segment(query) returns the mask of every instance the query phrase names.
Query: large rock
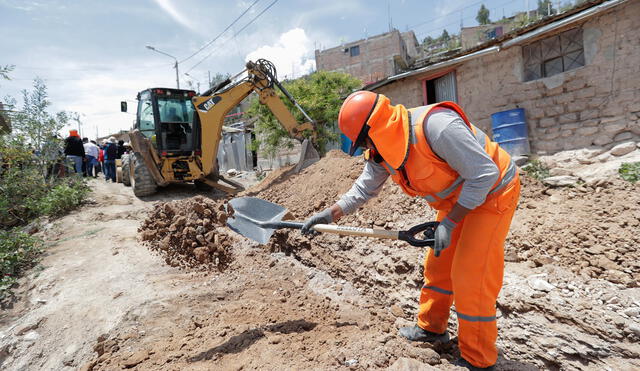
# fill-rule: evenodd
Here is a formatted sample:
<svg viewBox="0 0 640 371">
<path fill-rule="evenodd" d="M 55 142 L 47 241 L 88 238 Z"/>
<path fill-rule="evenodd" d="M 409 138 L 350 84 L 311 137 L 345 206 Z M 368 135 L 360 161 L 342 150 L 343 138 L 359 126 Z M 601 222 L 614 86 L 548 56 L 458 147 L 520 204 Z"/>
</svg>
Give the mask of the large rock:
<svg viewBox="0 0 640 371">
<path fill-rule="evenodd" d="M 421 362 L 415 359 L 403 357 L 396 360 L 387 370 L 394 371 L 423 371 L 438 370 L 438 368 L 432 366 Z"/>
<path fill-rule="evenodd" d="M 557 176 L 565 176 L 569 175 L 569 176 L 573 175 L 572 171 L 569 169 L 557 167 L 549 170 L 549 174 L 554 177 Z"/>
<path fill-rule="evenodd" d="M 566 175 L 560 175 L 558 176 L 554 176 L 543 179 L 543 183 L 550 186 L 571 186 L 576 184 L 579 180 L 579 178 L 574 176 Z"/>
<path fill-rule="evenodd" d="M 634 151 L 636 148 L 636 143 L 632 141 L 629 141 L 615 146 L 610 150 L 610 154 L 616 156 L 622 156 Z"/>
</svg>

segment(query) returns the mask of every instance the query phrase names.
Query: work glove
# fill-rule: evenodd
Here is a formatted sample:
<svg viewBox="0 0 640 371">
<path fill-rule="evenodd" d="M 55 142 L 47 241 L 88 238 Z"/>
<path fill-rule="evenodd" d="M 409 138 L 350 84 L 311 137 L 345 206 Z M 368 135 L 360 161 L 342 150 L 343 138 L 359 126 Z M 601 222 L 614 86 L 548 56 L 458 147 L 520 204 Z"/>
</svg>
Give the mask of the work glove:
<svg viewBox="0 0 640 371">
<path fill-rule="evenodd" d="M 333 222 L 333 218 L 332 213 L 330 207 L 312 216 L 306 220 L 301 230 L 302 234 L 312 234 L 315 232 L 312 227 L 317 224 L 328 224 Z"/>
<path fill-rule="evenodd" d="M 453 231 L 458 224 L 447 216 L 440 222 L 436 228 L 434 237 L 435 241 L 433 249 L 434 251 L 435 257 L 439 257 L 442 250 L 446 249 L 450 245 L 451 241 L 451 236 Z"/>
</svg>

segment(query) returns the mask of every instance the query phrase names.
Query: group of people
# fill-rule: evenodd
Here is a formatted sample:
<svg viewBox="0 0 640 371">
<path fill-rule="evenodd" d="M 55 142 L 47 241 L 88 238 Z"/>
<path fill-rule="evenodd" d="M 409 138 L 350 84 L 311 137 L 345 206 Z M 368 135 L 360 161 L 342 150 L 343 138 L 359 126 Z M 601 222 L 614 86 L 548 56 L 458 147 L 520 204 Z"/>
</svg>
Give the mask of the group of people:
<svg viewBox="0 0 640 371">
<path fill-rule="evenodd" d="M 105 181 L 109 181 L 116 182 L 116 159 L 121 159 L 122 155 L 128 152 L 129 146 L 122 140 L 117 141 L 115 137 L 112 136 L 98 144 L 93 140 L 86 138 L 80 138 L 78 131 L 71 129 L 65 141 L 64 153 L 70 168 L 74 169 L 76 174 L 86 177 L 98 178 L 98 173 L 103 172 L 105 177 Z"/>
</svg>

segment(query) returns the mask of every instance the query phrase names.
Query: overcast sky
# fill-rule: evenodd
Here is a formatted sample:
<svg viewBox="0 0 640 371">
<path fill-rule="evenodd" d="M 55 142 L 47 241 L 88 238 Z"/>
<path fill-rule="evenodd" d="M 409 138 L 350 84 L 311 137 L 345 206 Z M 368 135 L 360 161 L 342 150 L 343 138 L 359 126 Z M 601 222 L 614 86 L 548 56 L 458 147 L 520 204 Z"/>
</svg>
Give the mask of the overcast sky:
<svg viewBox="0 0 640 371">
<path fill-rule="evenodd" d="M 204 91 L 208 72 L 234 74 L 242 70 L 246 59 L 267 58 L 275 63 L 280 77 L 298 77 L 315 69 L 314 50 L 318 48 L 331 48 L 339 44 L 386 32 L 390 24 L 401 31 L 414 30 L 420 41 L 426 36 L 438 36 L 445 27 L 451 33 L 458 33 L 461 20 L 465 26 L 476 25 L 475 16 L 482 2 L 490 9 L 492 20 L 525 8 L 526 0 L 450 0 L 446 1 L 424 0 L 225 0 L 212 1 L 199 0 L 0 0 L 0 65 L 16 65 L 9 81 L 0 81 L 0 101 L 9 94 L 21 102 L 21 90 L 31 88 L 33 78 L 38 76 L 46 80 L 53 111 L 66 110 L 80 113 L 85 136 L 95 137 L 96 128 L 101 136 L 131 127 L 135 115 L 119 113 L 119 101 L 127 99 L 134 112 L 136 93 L 149 87 L 161 86 L 176 87 L 174 59 L 144 48 L 148 45 L 178 58 L 181 88 L 187 88 L 189 80 L 195 85 L 200 81 Z M 246 10 L 244 15 L 217 40 L 192 57 L 188 58 L 216 37 Z M 536 2 L 529 0 L 532 9 Z"/>
</svg>

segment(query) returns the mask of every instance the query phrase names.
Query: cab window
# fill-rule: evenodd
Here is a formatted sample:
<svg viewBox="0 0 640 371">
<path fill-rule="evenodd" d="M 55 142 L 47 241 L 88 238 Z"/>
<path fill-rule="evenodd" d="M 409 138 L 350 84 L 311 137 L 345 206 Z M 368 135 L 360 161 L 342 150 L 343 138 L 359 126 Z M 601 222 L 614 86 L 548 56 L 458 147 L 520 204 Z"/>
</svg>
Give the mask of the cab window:
<svg viewBox="0 0 640 371">
<path fill-rule="evenodd" d="M 141 96 L 138 104 L 139 130 L 145 137 L 150 138 L 155 135 L 155 125 L 154 118 L 153 107 L 151 99 L 150 94 L 146 93 Z"/>
</svg>

